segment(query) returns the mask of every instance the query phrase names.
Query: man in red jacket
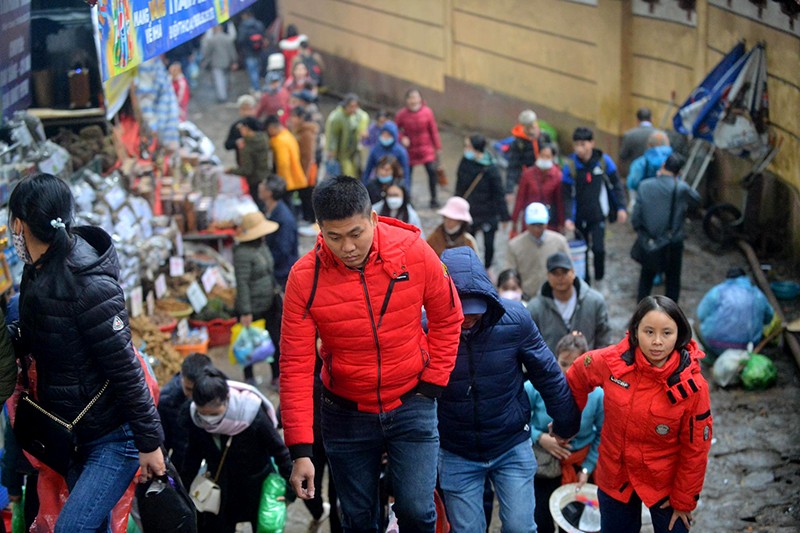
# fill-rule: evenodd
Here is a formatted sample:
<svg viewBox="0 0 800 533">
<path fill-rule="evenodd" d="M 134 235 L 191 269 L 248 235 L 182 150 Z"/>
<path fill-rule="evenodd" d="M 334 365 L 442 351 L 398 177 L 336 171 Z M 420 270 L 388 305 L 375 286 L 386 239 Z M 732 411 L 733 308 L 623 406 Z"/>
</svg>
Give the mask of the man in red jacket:
<svg viewBox="0 0 800 533">
<path fill-rule="evenodd" d="M 290 483 L 301 498 L 310 499 L 315 493 L 312 456 L 314 407 L 313 386 L 317 336 L 321 339 L 323 393 L 321 411 L 322 436 L 341 503 L 345 531 L 378 532 L 378 488 L 382 453 L 388 452 L 395 498 L 394 510 L 404 530 L 434 533 L 436 517 L 433 497 L 439 441 L 435 399 L 447 384 L 455 362 L 463 318 L 460 300 L 446 269 L 431 248 L 419 236 L 419 229 L 393 219 L 380 217 L 372 210 L 366 188 L 356 179 L 341 175 L 324 180 L 314 191 L 313 206 L 321 231 L 315 247 L 292 267 L 286 288 L 283 321 L 280 394 L 286 442 L 295 461 Z M 427 336 L 420 325 L 423 305 L 429 322 Z"/>
</svg>

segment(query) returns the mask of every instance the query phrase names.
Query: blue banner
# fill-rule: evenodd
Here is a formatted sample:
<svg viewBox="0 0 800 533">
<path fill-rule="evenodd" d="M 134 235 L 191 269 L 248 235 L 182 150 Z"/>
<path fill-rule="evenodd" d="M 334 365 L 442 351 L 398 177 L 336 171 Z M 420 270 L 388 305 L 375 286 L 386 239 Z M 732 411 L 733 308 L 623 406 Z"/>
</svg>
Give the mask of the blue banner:
<svg viewBox="0 0 800 533">
<path fill-rule="evenodd" d="M 4 119 L 10 117 L 15 111 L 27 109 L 31 104 L 30 85 L 31 56 L 30 49 L 30 0 L 1 0 L 0 5 L 0 93 L 2 100 L 2 115 Z"/>
<path fill-rule="evenodd" d="M 104 81 L 132 68 L 146 60 L 159 55 L 203 33 L 214 26 L 226 21 L 256 0 L 99 0 L 97 7 L 98 31 L 102 77 Z"/>
</svg>

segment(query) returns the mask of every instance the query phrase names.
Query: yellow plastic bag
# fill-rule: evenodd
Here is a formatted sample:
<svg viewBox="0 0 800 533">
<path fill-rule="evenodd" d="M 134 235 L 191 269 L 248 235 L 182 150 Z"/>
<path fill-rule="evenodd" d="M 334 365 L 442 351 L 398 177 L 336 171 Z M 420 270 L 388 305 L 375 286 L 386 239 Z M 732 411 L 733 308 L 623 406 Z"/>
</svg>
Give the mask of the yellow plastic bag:
<svg viewBox="0 0 800 533">
<path fill-rule="evenodd" d="M 231 331 L 231 336 L 228 353 L 230 364 L 238 365 L 238 362 L 236 359 L 233 351 L 233 347 L 238 337 L 244 328 L 240 322 L 232 326 Z M 252 322 L 250 326 L 266 330 L 266 323 L 264 319 L 260 319 Z"/>
</svg>

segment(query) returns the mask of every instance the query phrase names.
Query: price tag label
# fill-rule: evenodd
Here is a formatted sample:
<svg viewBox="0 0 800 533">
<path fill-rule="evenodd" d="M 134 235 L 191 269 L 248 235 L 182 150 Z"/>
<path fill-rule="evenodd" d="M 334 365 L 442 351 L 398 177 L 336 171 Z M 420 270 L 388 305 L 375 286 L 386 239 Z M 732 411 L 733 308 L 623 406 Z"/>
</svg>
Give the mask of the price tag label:
<svg viewBox="0 0 800 533">
<path fill-rule="evenodd" d="M 188 338 L 189 334 L 189 325 L 188 320 L 184 318 L 180 320 L 177 326 L 177 335 L 179 339 L 184 339 Z"/>
<path fill-rule="evenodd" d="M 146 302 L 147 312 L 148 316 L 152 316 L 155 311 L 155 297 L 153 291 L 149 291 L 146 298 Z"/>
<path fill-rule="evenodd" d="M 187 296 L 195 312 L 197 313 L 201 312 L 208 302 L 208 300 L 200 285 L 195 281 L 187 288 Z"/>
<path fill-rule="evenodd" d="M 206 293 L 210 292 L 218 282 L 218 272 L 216 267 L 208 267 L 201 277 L 201 281 L 204 289 Z"/>
<path fill-rule="evenodd" d="M 175 252 L 177 256 L 183 257 L 184 255 L 184 245 L 182 237 L 182 235 L 179 231 L 176 235 L 175 242 Z"/>
<path fill-rule="evenodd" d="M 130 294 L 131 314 L 132 317 L 137 317 L 143 314 L 143 290 L 141 286 L 137 286 L 132 290 Z"/>
<path fill-rule="evenodd" d="M 184 258 L 179 256 L 170 257 L 169 266 L 170 276 L 175 277 L 182 276 L 185 272 L 185 267 Z"/>
<path fill-rule="evenodd" d="M 165 275 L 162 273 L 156 278 L 155 283 L 155 298 L 160 299 L 165 295 L 167 291 L 167 284 Z"/>
</svg>

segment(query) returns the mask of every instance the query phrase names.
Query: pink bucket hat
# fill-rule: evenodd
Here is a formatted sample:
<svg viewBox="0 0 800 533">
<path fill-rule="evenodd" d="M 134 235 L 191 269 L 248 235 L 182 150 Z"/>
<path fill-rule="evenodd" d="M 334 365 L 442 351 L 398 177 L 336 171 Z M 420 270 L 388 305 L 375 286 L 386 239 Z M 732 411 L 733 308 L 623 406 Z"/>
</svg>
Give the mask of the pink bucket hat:
<svg viewBox="0 0 800 533">
<path fill-rule="evenodd" d="M 473 222 L 472 216 L 470 214 L 470 207 L 468 202 L 464 198 L 453 196 L 448 199 L 443 207 L 436 212 L 440 215 L 455 220 L 466 222 L 470 224 Z"/>
</svg>

